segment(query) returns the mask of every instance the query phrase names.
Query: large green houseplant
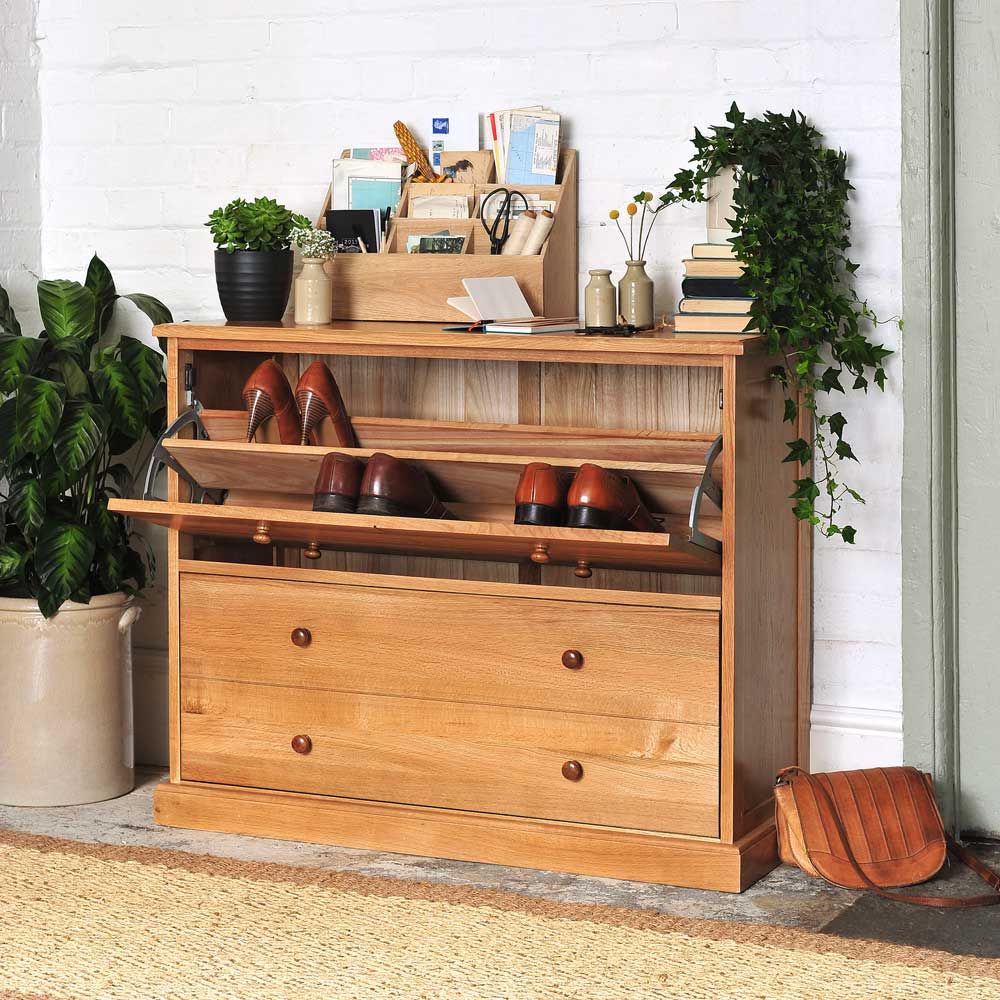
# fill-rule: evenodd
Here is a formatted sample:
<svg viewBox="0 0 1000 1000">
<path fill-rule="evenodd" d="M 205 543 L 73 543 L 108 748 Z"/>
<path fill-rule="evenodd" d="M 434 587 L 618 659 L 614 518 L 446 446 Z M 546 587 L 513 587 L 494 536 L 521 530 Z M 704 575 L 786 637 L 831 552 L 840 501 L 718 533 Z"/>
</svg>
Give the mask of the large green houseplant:
<svg viewBox="0 0 1000 1000">
<path fill-rule="evenodd" d="M 33 597 L 45 618 L 51 618 L 67 600 L 87 604 L 92 596 L 120 592 L 132 595 L 146 585 L 146 564 L 134 544 L 127 520 L 108 511 L 109 498 L 128 494 L 133 476 L 123 457 L 139 444 L 156 440 L 165 425 L 166 401 L 162 354 L 134 338 L 113 333 L 110 323 L 118 302 L 127 298 L 155 323 L 171 322 L 171 313 L 158 299 L 142 294 L 119 295 L 108 267 L 95 255 L 91 260 L 84 283 L 60 279 L 38 281 L 38 302 L 44 329 L 37 338 L 23 335 L 5 290 L 0 288 L 0 492 L 0 597 Z"/>
<path fill-rule="evenodd" d="M 734 103 L 725 117 L 728 124 L 695 133 L 693 167 L 678 171 L 661 197 L 657 211 L 673 203 L 706 201 L 708 182 L 726 168 L 735 170 L 731 245 L 744 266 L 743 289 L 754 298 L 749 325 L 762 333 L 777 361 L 771 375 L 785 388 L 785 417 L 794 434 L 802 410 L 808 418 L 808 431 L 788 442 L 784 461 L 796 464 L 800 470 L 791 498 L 795 516 L 852 544 L 856 528 L 839 520 L 845 502 L 865 502 L 859 492 L 842 481 L 841 463 L 858 460 L 844 433 L 848 420 L 830 401 L 852 389 L 866 392 L 871 384 L 884 390 L 886 378 L 885 361 L 893 352 L 871 338 L 870 331 L 882 322 L 854 289 L 852 280 L 859 266 L 847 256 L 850 245 L 849 183 L 846 153 L 826 147 L 821 133 L 800 113 L 768 114 L 748 119 Z"/>
</svg>

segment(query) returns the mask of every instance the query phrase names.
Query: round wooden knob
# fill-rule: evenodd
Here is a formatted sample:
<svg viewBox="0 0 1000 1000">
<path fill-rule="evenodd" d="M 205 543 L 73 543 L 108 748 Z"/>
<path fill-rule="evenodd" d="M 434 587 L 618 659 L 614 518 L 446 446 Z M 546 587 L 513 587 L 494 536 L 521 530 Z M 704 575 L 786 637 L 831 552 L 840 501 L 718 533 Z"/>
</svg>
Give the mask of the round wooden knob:
<svg viewBox="0 0 1000 1000">
<path fill-rule="evenodd" d="M 320 558 L 322 553 L 317 543 L 315 542 L 309 542 L 304 552 L 304 556 L 308 559 L 315 560 Z"/>
<path fill-rule="evenodd" d="M 549 562 L 548 545 L 544 543 L 536 543 L 534 546 L 530 555 L 530 560 L 537 564 L 545 564 Z"/>
<path fill-rule="evenodd" d="M 301 648 L 309 646 L 312 640 L 311 632 L 308 628 L 298 627 L 291 632 L 291 640 L 294 645 Z"/>
<path fill-rule="evenodd" d="M 583 768 L 581 762 L 574 760 L 569 760 L 562 765 L 561 772 L 564 778 L 571 781 L 579 781 L 583 775 Z"/>
<path fill-rule="evenodd" d="M 269 526 L 264 522 L 259 522 L 251 539 L 257 544 L 266 545 L 271 543 L 271 538 Z"/>
<path fill-rule="evenodd" d="M 583 666 L 584 660 L 583 654 L 579 651 L 574 649 L 568 649 L 562 653 L 561 663 L 568 669 L 575 670 L 579 669 Z"/>
<path fill-rule="evenodd" d="M 573 574 L 578 578 L 586 579 L 592 577 L 592 570 L 588 561 L 582 560 L 578 560 Z"/>
<path fill-rule="evenodd" d="M 304 755 L 309 753 L 312 748 L 312 742 L 310 736 L 303 734 L 298 734 L 291 739 L 291 747 L 296 753 Z"/>
</svg>

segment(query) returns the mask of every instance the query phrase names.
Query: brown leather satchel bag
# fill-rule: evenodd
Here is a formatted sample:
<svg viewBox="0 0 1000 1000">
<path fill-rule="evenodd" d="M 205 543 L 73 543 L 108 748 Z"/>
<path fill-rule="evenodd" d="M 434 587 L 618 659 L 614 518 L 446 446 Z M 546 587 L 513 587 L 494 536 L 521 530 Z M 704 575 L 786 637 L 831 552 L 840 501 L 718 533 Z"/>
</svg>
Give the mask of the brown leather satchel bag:
<svg viewBox="0 0 1000 1000">
<path fill-rule="evenodd" d="M 1000 904 L 1000 877 L 947 835 L 934 795 L 932 777 L 908 766 L 813 774 L 792 766 L 779 772 L 775 789 L 777 834 L 781 860 L 840 887 L 855 889 L 870 888 L 887 899 L 936 907 L 970 907 Z M 989 895 L 959 898 L 913 895 L 885 891 L 888 887 L 907 886 L 927 881 L 940 871 L 950 850 L 996 891 Z"/>
</svg>

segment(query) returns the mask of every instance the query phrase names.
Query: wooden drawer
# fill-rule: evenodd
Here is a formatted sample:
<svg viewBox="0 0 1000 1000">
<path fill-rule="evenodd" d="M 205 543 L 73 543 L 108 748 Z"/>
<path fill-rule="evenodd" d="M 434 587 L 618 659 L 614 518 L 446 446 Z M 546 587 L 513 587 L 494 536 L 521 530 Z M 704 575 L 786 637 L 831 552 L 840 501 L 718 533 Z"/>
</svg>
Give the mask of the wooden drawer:
<svg viewBox="0 0 1000 1000">
<path fill-rule="evenodd" d="M 184 678 L 214 678 L 329 690 L 679 721 L 716 726 L 719 721 L 719 613 L 711 611 L 369 586 L 181 574 L 181 668 Z M 294 629 L 308 629 L 309 645 L 296 646 L 291 639 Z M 582 654 L 582 666 L 567 655 L 567 650 Z"/>
<path fill-rule="evenodd" d="M 718 836 L 719 730 L 713 726 L 281 687 L 190 677 L 182 679 L 181 778 L 188 780 L 323 794 L 707 836 Z M 561 771 L 568 760 L 582 764 L 582 779 L 568 781 Z M 292 750 L 292 738 L 307 735 L 312 747 L 305 755 Z"/>
</svg>

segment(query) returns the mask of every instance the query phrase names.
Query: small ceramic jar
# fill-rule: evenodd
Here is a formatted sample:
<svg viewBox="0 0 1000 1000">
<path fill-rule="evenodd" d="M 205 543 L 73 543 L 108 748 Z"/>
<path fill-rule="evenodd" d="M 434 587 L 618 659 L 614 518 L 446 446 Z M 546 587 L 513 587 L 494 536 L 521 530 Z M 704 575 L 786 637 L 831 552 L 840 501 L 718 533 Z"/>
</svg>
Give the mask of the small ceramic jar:
<svg viewBox="0 0 1000 1000">
<path fill-rule="evenodd" d="M 306 257 L 302 259 L 302 269 L 295 281 L 294 290 L 294 319 L 296 324 L 305 325 L 325 325 L 332 321 L 332 283 L 325 271 L 323 258 Z"/>
<path fill-rule="evenodd" d="M 617 316 L 616 299 L 616 290 L 610 279 L 611 269 L 593 269 L 589 271 L 590 281 L 585 289 L 585 327 L 607 327 L 615 325 Z"/>
</svg>

